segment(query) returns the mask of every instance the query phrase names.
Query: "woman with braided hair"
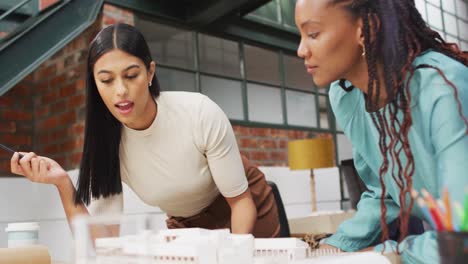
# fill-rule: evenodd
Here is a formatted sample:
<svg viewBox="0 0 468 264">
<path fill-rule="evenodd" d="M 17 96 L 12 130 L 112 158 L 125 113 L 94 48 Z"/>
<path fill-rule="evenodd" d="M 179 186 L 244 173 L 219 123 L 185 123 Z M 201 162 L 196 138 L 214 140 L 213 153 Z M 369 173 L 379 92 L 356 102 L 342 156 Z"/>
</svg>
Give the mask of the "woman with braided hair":
<svg viewBox="0 0 468 264">
<path fill-rule="evenodd" d="M 324 247 L 335 247 L 345 251 L 374 250 L 394 250 L 400 252 L 404 263 L 433 263 L 438 260 L 436 234 L 433 230 L 420 235 L 408 236 L 408 220 L 411 215 L 428 221 L 414 203 L 410 193 L 413 188 L 419 191 L 424 188 L 438 199 L 444 186 L 448 187 L 452 200 L 462 201 L 468 182 L 468 57 L 454 44 L 446 43 L 439 34 L 428 27 L 417 10 L 413 0 L 297 0 L 295 20 L 302 37 L 297 55 L 304 59 L 307 70 L 318 87 L 330 86 L 330 100 L 337 121 L 353 144 L 353 156 L 356 168 L 368 189 L 362 196 L 355 216 L 341 225 L 336 233 L 325 241 Z M 399 220 L 401 237 L 398 242 L 388 240 L 388 223 Z"/>
</svg>

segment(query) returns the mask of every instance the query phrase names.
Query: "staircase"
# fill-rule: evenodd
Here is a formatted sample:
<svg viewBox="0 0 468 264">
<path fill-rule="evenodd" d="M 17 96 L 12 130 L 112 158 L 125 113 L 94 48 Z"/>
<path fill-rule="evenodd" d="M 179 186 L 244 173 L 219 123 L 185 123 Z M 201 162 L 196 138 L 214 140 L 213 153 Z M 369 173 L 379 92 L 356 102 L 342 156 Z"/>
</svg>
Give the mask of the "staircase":
<svg viewBox="0 0 468 264">
<path fill-rule="evenodd" d="M 103 0 L 0 0 L 0 96 L 4 94 L 17 83 L 34 70 L 41 64 L 75 38 L 95 21 L 102 7 Z"/>
</svg>

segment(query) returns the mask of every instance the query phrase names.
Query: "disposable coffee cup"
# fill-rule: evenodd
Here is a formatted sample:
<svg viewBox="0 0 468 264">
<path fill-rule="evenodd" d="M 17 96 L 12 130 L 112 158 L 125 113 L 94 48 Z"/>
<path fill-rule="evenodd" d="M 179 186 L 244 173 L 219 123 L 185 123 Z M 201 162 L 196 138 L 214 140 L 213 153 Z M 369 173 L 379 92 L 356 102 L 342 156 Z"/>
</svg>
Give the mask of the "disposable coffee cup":
<svg viewBox="0 0 468 264">
<path fill-rule="evenodd" d="M 453 264 L 468 263 L 468 232 L 456 232 L 442 231 L 437 234 L 438 246 L 439 250 L 440 262 L 442 264 Z"/>
<path fill-rule="evenodd" d="M 5 230 L 7 234 L 8 238 L 8 248 L 14 248 L 33 245 L 38 244 L 39 232 L 39 224 L 36 222 L 25 222 L 21 223 L 9 223 Z"/>
</svg>

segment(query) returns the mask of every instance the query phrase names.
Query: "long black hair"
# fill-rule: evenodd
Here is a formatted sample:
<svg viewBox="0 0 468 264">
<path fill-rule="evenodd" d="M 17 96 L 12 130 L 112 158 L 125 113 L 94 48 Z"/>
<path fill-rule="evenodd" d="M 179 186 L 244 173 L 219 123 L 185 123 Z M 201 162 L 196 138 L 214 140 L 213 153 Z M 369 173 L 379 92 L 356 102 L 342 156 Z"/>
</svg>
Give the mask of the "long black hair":
<svg viewBox="0 0 468 264">
<path fill-rule="evenodd" d="M 386 187 L 384 183 L 384 176 L 389 170 L 400 191 L 399 201 L 400 205 L 399 219 L 400 223 L 400 241 L 407 236 L 409 216 L 412 210 L 413 200 L 410 194 L 412 189 L 412 177 L 415 171 L 413 155 L 411 151 L 408 136 L 412 124 L 411 107 L 410 109 L 411 98 L 409 84 L 416 70 L 420 68 L 434 68 L 454 90 L 461 118 L 466 124 L 468 134 L 468 122 L 462 111 L 456 88 L 445 76 L 442 70 L 430 65 L 421 65 L 413 66 L 413 62 L 417 56 L 430 49 L 444 54 L 460 62 L 464 65 L 468 65 L 467 54 L 459 49 L 457 45 L 445 42 L 437 32 L 429 28 L 418 11 L 413 0 L 330 0 L 330 4 L 342 4 L 356 19 L 361 17 L 363 24 L 364 45 L 369 78 L 366 99 L 366 109 L 371 115 L 373 121 L 379 133 L 379 146 L 383 159 L 379 172 L 382 194 L 386 193 Z M 381 211 L 382 241 L 388 240 L 388 226 L 386 222 L 386 207 L 383 195 L 381 199 Z M 384 91 L 387 96 L 387 106 L 384 113 L 378 111 L 380 95 Z M 383 80 L 378 79 L 377 67 L 380 63 L 385 73 Z M 345 80 L 340 80 L 340 85 L 344 90 L 349 91 L 355 87 L 346 87 Z M 402 153 L 407 161 L 405 165 L 400 158 Z M 402 118 L 396 116 L 401 112 Z M 390 120 L 384 117 L 388 114 Z M 405 200 L 409 196 L 409 203 Z M 392 161 L 390 165 L 389 155 Z"/>
<path fill-rule="evenodd" d="M 75 203 L 82 202 L 89 205 L 91 198 L 107 197 L 122 192 L 122 187 L 120 171 L 119 149 L 121 137 L 122 124 L 112 115 L 104 103 L 97 89 L 93 73 L 94 66 L 97 60 L 106 53 L 115 49 L 118 49 L 141 59 L 144 63 L 148 70 L 152 61 L 151 54 L 146 41 L 143 36 L 135 27 L 125 24 L 119 23 L 107 27 L 101 30 L 90 44 L 88 52 L 86 80 L 87 91 L 86 100 L 86 112 L 84 144 L 77 189 L 75 199 Z M 151 95 L 155 98 L 159 96 L 160 88 L 155 74 L 149 87 Z"/>
</svg>

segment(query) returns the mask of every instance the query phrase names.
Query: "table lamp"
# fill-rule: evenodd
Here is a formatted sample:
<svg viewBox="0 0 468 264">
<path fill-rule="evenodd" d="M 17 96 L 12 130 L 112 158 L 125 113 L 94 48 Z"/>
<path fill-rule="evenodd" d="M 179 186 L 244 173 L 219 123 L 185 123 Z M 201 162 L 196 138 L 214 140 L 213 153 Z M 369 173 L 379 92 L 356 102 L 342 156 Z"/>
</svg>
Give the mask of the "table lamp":
<svg viewBox="0 0 468 264">
<path fill-rule="evenodd" d="M 333 167 L 335 166 L 334 159 L 334 150 L 332 138 L 315 138 L 313 139 L 296 140 L 288 142 L 288 156 L 289 166 L 291 170 L 301 170 L 310 169 L 311 173 L 311 183 L 312 205 L 312 211 L 316 211 L 316 195 L 315 188 L 314 169 Z"/>
</svg>

